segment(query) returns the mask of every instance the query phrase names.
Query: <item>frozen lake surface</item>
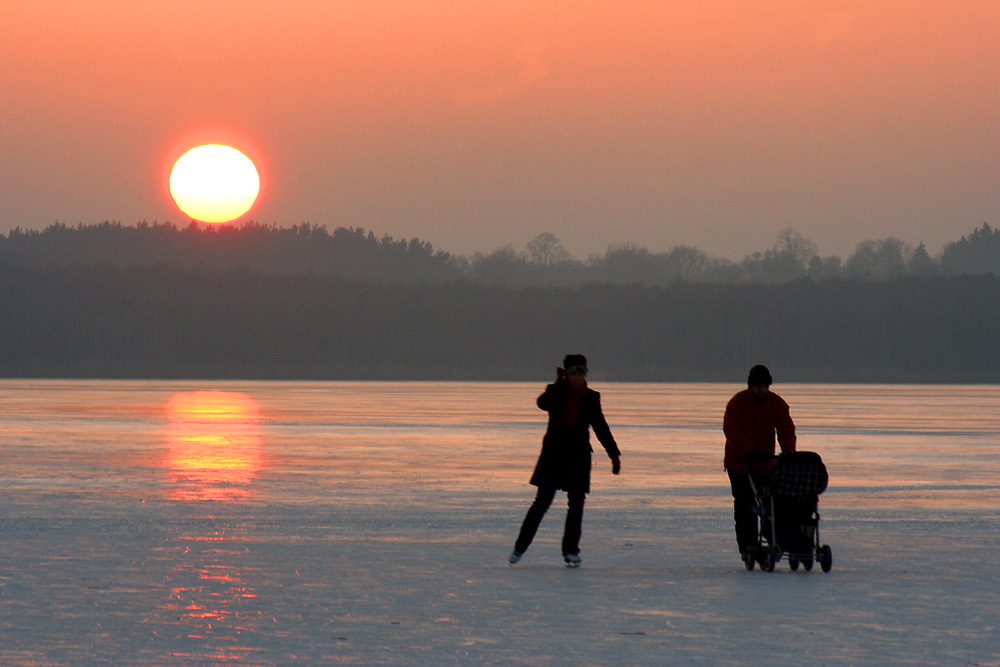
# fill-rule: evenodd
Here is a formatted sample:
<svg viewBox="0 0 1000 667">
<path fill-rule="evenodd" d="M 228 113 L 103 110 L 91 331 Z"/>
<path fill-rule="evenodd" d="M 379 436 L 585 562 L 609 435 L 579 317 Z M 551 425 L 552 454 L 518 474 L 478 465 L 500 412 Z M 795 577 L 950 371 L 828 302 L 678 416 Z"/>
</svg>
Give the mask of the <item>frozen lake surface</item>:
<svg viewBox="0 0 1000 667">
<path fill-rule="evenodd" d="M 0 381 L 0 508 L 0 665 L 457 664 L 1000 664 L 1000 386 L 776 385 L 799 428 L 799 449 L 818 451 L 828 466 L 832 484 L 820 500 L 822 540 L 833 548 L 833 572 L 791 572 L 783 561 L 773 573 L 747 572 L 736 556 L 728 482 L 722 467 L 722 410 L 739 385 L 594 384 L 623 453 L 623 473 L 615 478 L 599 446 L 584 521 L 582 569 L 564 569 L 559 548 L 566 496 L 559 495 L 530 550 L 516 567 L 505 561 L 535 488 L 527 484 L 544 433 L 545 415 L 533 405 L 545 383 L 391 383 Z"/>
</svg>

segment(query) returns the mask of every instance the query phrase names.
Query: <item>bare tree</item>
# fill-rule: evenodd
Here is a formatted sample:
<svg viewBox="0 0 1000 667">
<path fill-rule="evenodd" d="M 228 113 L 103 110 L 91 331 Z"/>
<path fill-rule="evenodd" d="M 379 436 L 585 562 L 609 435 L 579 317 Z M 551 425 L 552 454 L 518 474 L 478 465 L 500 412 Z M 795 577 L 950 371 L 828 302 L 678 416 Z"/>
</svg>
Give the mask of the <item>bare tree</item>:
<svg viewBox="0 0 1000 667">
<path fill-rule="evenodd" d="M 562 245 L 558 238 L 550 232 L 543 232 L 527 243 L 527 249 L 531 264 L 545 268 L 571 260 L 571 255 Z"/>
<path fill-rule="evenodd" d="M 692 246 L 676 246 L 668 252 L 669 261 L 676 268 L 678 275 L 682 279 L 691 281 L 701 279 L 711 261 L 708 255 L 702 251 Z"/>
<path fill-rule="evenodd" d="M 776 254 L 788 254 L 796 261 L 794 262 L 804 268 L 808 266 L 811 261 L 818 254 L 818 247 L 814 242 L 806 238 L 799 233 L 788 227 L 779 232 L 775 245 L 773 249 Z"/>
<path fill-rule="evenodd" d="M 850 256 L 844 265 L 844 272 L 848 275 L 875 280 L 887 280 L 899 277 L 905 273 L 907 264 L 907 258 L 911 255 L 912 251 L 908 244 L 897 238 L 890 237 L 882 240 L 868 240 L 859 244 L 854 254 Z"/>
</svg>

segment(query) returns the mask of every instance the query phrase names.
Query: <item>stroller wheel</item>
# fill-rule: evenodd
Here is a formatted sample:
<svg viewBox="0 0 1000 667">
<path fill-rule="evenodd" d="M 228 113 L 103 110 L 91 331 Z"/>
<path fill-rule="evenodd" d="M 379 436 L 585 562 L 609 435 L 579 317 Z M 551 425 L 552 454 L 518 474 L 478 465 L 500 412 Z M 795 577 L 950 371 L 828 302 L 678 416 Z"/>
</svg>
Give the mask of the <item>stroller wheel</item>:
<svg viewBox="0 0 1000 667">
<path fill-rule="evenodd" d="M 754 550 L 752 547 L 748 547 L 741 553 L 741 557 L 744 563 L 746 570 L 751 571 L 755 568 L 755 559 Z"/>
<path fill-rule="evenodd" d="M 823 572 L 829 572 L 832 568 L 832 549 L 827 545 L 823 545 L 819 550 L 817 557 Z"/>
<path fill-rule="evenodd" d="M 799 560 L 794 557 L 789 557 L 789 566 L 792 571 L 797 571 L 799 566 Z"/>
<path fill-rule="evenodd" d="M 803 567 L 805 571 L 811 571 L 814 562 L 813 559 L 809 558 L 810 559 L 804 559 L 802 562 Z"/>
<path fill-rule="evenodd" d="M 775 565 L 775 559 L 773 550 L 770 547 L 762 551 L 760 562 L 761 569 L 767 572 L 773 572 Z"/>
</svg>

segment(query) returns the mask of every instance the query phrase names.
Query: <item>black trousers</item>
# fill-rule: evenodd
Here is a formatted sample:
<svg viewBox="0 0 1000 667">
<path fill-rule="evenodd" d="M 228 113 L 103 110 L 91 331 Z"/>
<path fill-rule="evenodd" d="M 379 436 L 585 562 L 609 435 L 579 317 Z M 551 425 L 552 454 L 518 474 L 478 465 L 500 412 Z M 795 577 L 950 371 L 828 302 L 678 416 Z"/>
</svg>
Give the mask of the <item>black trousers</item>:
<svg viewBox="0 0 1000 667">
<path fill-rule="evenodd" d="M 759 537 L 758 519 L 752 508 L 757 504 L 747 473 L 737 473 L 728 471 L 734 502 L 734 511 L 735 529 L 738 546 L 741 554 L 747 546 L 755 546 L 758 542 Z"/>
<path fill-rule="evenodd" d="M 541 521 L 552 502 L 557 489 L 550 487 L 539 487 L 534 501 L 524 519 L 514 548 L 519 553 L 525 552 L 533 540 Z M 582 521 L 585 498 L 586 494 L 578 492 L 568 492 L 568 512 L 566 518 L 562 543 L 562 555 L 579 554 L 579 543 L 582 531 Z"/>
</svg>

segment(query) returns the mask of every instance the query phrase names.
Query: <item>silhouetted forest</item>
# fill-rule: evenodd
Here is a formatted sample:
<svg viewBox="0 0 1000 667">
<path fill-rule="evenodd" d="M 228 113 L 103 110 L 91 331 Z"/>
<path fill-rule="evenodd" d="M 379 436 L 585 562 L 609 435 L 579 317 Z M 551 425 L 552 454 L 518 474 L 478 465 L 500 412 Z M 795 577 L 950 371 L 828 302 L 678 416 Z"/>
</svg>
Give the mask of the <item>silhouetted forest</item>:
<svg viewBox="0 0 1000 667">
<path fill-rule="evenodd" d="M 768 363 L 778 382 L 1000 382 L 1000 234 L 986 225 L 931 258 L 898 242 L 865 242 L 845 261 L 818 258 L 811 242 L 786 229 L 773 249 L 724 266 L 693 249 L 679 248 L 658 255 L 629 245 L 581 262 L 572 259 L 551 235 L 542 234 L 522 253 L 509 249 L 470 258 L 437 251 L 421 240 L 397 241 L 360 230 L 303 226 L 287 229 L 254 225 L 218 229 L 107 225 L 54 226 L 40 232 L 15 231 L 0 241 L 0 375 L 7 377 L 77 377 L 547 380 L 564 353 L 581 352 L 591 357 L 593 377 L 604 380 L 740 382 L 753 363 Z"/>
<path fill-rule="evenodd" d="M 270 274 L 314 274 L 381 282 L 434 283 L 461 280 L 515 286 L 580 286 L 590 284 L 633 284 L 669 286 L 677 282 L 746 283 L 781 284 L 806 277 L 816 281 L 843 279 L 885 280 L 903 277 L 924 277 L 1000 273 L 1000 232 L 985 224 L 957 241 L 947 244 L 938 256 L 931 257 L 922 243 L 914 247 L 897 238 L 862 241 L 850 257 L 820 256 L 815 243 L 789 228 L 780 232 L 772 248 L 750 254 L 738 262 L 712 257 L 697 248 L 682 245 L 657 253 L 635 244 L 616 244 L 583 260 L 573 258 L 553 233 L 541 232 L 520 251 L 509 245 L 468 257 L 434 249 L 431 243 L 419 239 L 399 240 L 359 228 L 337 227 L 332 233 L 324 226 L 306 224 L 283 228 L 250 222 L 237 226 L 197 226 L 178 228 L 169 223 L 140 223 L 132 227 L 106 221 L 102 224 L 69 226 L 58 223 L 40 231 L 15 229 L 0 238 L 0 261 L 25 266 L 153 266 L 161 264 L 176 268 L 248 269 Z"/>
</svg>

